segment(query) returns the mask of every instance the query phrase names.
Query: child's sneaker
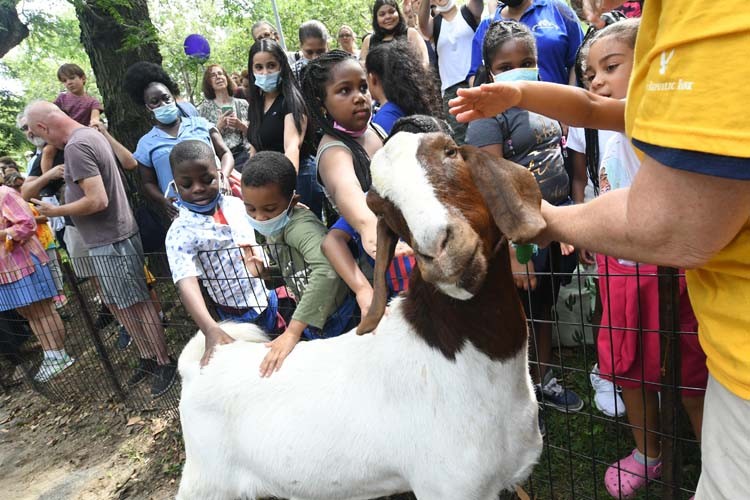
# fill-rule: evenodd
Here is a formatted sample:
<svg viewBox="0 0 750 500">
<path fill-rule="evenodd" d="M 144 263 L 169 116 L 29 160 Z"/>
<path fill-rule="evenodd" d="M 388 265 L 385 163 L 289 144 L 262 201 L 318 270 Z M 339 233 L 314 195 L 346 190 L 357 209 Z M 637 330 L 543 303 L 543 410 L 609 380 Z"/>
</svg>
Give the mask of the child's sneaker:
<svg viewBox="0 0 750 500">
<path fill-rule="evenodd" d="M 173 384 L 176 379 L 177 373 L 177 366 L 174 360 L 170 359 L 170 363 L 163 365 L 157 365 L 156 368 L 152 383 L 151 394 L 153 398 L 158 398 L 167 392 Z"/>
<path fill-rule="evenodd" d="M 126 383 L 127 387 L 132 387 L 138 384 L 150 376 L 155 375 L 157 368 L 157 364 L 154 359 L 140 358 L 138 366 Z"/>
<path fill-rule="evenodd" d="M 580 397 L 573 391 L 565 388 L 560 385 L 556 378 L 552 377 L 552 371 L 548 370 L 537 394 L 541 394 L 541 398 L 540 402 L 563 412 L 578 412 L 583 408 L 584 404 Z"/>
<path fill-rule="evenodd" d="M 74 363 L 75 363 L 75 359 L 66 354 L 65 354 L 60 358 L 44 358 L 34 378 L 35 381 L 40 382 L 46 382 L 66 369 Z"/>
<path fill-rule="evenodd" d="M 638 449 L 634 449 L 630 455 L 611 465 L 607 470 L 604 477 L 605 486 L 609 494 L 615 498 L 632 498 L 640 488 L 641 488 L 650 480 L 661 478 L 662 462 L 649 466 L 641 463 L 636 460 L 635 455 Z"/>
<path fill-rule="evenodd" d="M 63 294 L 61 294 L 53 297 L 54 305 L 55 303 L 55 308 L 59 310 L 67 305 L 68 301 L 67 297 Z"/>
<path fill-rule="evenodd" d="M 620 417 L 625 415 L 626 411 L 624 403 L 616 386 L 611 382 L 600 377 L 599 372 L 598 364 L 595 364 L 590 374 L 590 378 L 591 384 L 595 392 L 594 400 L 596 408 L 604 414 L 610 417 Z"/>
<path fill-rule="evenodd" d="M 121 325 L 118 331 L 118 336 L 116 344 L 118 350 L 123 351 L 132 344 L 132 339 L 125 327 Z"/>
</svg>

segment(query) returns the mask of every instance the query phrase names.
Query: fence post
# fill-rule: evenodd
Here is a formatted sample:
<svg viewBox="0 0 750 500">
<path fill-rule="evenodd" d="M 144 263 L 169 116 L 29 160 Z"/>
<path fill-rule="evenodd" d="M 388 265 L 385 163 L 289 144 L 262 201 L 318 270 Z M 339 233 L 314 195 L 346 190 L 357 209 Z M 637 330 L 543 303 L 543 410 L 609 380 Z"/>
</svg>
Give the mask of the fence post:
<svg viewBox="0 0 750 500">
<path fill-rule="evenodd" d="M 69 262 L 61 262 L 65 278 L 79 303 L 84 325 L 91 337 L 97 352 L 107 375 L 109 377 L 114 389 L 117 400 L 123 403 L 126 399 L 125 394 L 120 384 L 99 332 L 95 327 L 93 319 L 87 305 L 85 298 L 78 285 L 77 278 Z"/>
<path fill-rule="evenodd" d="M 663 463 L 662 478 L 664 485 L 662 496 L 664 500 L 674 500 L 680 498 L 680 489 L 682 481 L 682 470 L 681 448 L 676 441 L 679 430 L 680 387 L 681 350 L 680 352 L 679 290 L 678 271 L 674 268 L 658 266 L 657 270 L 659 295 L 659 319 L 661 355 L 659 359 L 663 360 L 660 421 L 662 440 L 661 446 Z"/>
</svg>

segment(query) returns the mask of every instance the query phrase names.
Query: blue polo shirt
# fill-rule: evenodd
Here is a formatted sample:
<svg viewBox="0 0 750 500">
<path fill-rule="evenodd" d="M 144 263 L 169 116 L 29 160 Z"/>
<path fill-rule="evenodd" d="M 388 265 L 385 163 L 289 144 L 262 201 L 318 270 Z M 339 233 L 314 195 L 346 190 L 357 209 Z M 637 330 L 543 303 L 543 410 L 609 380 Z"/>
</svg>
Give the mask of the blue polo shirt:
<svg viewBox="0 0 750 500">
<path fill-rule="evenodd" d="M 139 163 L 149 168 L 155 169 L 156 175 L 161 192 L 164 193 L 173 178 L 169 161 L 169 156 L 174 146 L 180 142 L 193 139 L 201 140 L 212 146 L 210 131 L 212 125 L 202 117 L 182 117 L 177 137 L 173 137 L 162 130 L 155 127 L 145 134 L 139 141 L 133 156 Z"/>
<path fill-rule="evenodd" d="M 528 27 L 536 37 L 539 74 L 542 81 L 564 84 L 568 84 L 570 71 L 575 65 L 575 57 L 584 35 L 575 13 L 568 5 L 558 0 L 534 0 L 520 18 L 520 22 Z M 483 20 L 476 31 L 472 43 L 472 56 L 471 65 L 467 78 L 476 74 L 477 70 L 482 63 L 482 48 L 485 35 L 492 22 L 503 20 L 500 13 L 505 4 L 500 3 L 493 17 Z"/>
</svg>

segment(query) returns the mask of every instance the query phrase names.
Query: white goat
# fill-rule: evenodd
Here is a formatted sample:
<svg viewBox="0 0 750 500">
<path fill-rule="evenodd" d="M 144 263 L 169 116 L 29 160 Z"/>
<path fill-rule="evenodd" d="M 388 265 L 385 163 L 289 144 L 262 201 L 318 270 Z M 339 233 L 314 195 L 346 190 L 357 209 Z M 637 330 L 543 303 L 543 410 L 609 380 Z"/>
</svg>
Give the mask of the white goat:
<svg viewBox="0 0 750 500">
<path fill-rule="evenodd" d="M 375 297 L 370 313 L 359 327 L 361 333 L 378 325 L 376 335 L 357 336 L 352 332 L 331 339 L 300 343 L 274 376 L 260 379 L 258 368 L 268 349 L 261 344 L 268 339 L 253 325 L 224 323 L 221 328 L 239 341 L 217 348 L 211 362 L 201 370 L 198 363 L 204 351 L 204 337 L 200 332 L 186 345 L 178 364 L 183 383 L 180 411 L 187 456 L 178 496 L 180 500 L 254 498 L 272 496 L 304 500 L 367 499 L 412 490 L 420 500 L 492 499 L 527 478 L 541 451 L 542 441 L 537 422 L 537 405 L 527 367 L 527 333 L 524 315 L 512 281 L 506 237 L 524 241 L 545 227 L 539 211 L 541 197 L 532 175 L 523 168 L 467 147 L 458 148 L 446 134 L 396 134 L 372 160 L 373 187 L 367 201 L 379 217 Z M 414 248 L 417 262 L 407 295 L 394 300 L 385 316 L 385 271 L 399 234 Z"/>
</svg>

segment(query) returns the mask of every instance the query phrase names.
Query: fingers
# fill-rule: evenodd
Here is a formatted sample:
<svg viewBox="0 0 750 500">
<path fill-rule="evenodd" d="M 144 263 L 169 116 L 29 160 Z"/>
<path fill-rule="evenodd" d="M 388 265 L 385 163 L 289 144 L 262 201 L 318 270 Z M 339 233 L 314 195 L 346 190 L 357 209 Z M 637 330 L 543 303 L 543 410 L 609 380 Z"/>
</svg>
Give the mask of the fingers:
<svg viewBox="0 0 750 500">
<path fill-rule="evenodd" d="M 200 361 L 200 366 L 201 368 L 206 366 L 209 362 L 213 354 L 214 347 L 210 347 L 205 350 L 205 351 Z"/>
<path fill-rule="evenodd" d="M 571 255 L 575 250 L 575 246 L 565 243 L 560 242 L 561 253 L 564 257 L 565 256 Z"/>
<path fill-rule="evenodd" d="M 272 342 L 264 344 L 271 349 L 266 355 L 263 360 L 260 367 L 260 373 L 261 377 L 270 377 L 274 372 L 279 370 L 290 351 L 289 351 L 282 345 L 277 345 Z"/>
</svg>

